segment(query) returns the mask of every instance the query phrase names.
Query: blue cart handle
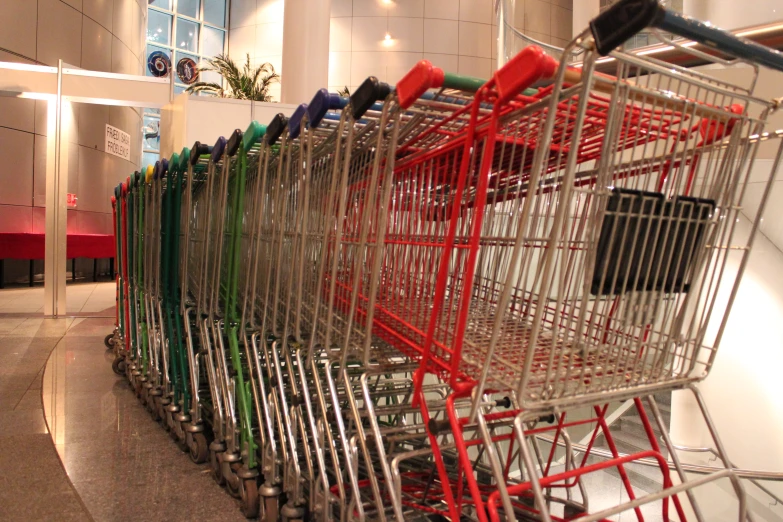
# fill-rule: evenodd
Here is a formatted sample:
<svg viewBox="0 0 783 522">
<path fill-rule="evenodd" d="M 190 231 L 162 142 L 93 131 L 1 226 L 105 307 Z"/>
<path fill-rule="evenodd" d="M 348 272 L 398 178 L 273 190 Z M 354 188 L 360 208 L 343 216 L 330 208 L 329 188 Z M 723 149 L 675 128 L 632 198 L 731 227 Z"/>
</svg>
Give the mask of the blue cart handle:
<svg viewBox="0 0 783 522">
<path fill-rule="evenodd" d="M 659 4 L 658 0 L 621 0 L 590 22 L 590 26 L 599 54 L 606 55 L 646 27 L 655 27 L 710 47 L 729 55 L 783 72 L 783 53 L 732 34 L 726 31 L 699 21 L 668 10 Z"/>
</svg>

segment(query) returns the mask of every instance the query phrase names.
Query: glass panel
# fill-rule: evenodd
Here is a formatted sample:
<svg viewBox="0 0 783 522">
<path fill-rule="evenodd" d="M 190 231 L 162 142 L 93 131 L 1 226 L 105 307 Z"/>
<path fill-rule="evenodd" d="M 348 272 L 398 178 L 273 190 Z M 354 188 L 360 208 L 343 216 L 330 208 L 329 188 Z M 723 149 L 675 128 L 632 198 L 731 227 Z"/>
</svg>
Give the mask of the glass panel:
<svg viewBox="0 0 783 522">
<path fill-rule="evenodd" d="M 204 16 L 203 21 L 221 27 L 225 27 L 226 0 L 204 0 Z"/>
<path fill-rule="evenodd" d="M 172 0 L 149 0 L 149 6 L 152 7 L 157 7 L 171 11 L 172 9 Z"/>
<path fill-rule="evenodd" d="M 164 45 L 171 45 L 171 32 L 172 16 L 155 10 L 150 9 L 148 17 L 147 34 L 146 40 Z"/>
<path fill-rule="evenodd" d="M 200 0 L 178 0 L 177 5 L 177 10 L 180 14 L 194 18 L 199 18 L 199 8 Z"/>
<path fill-rule="evenodd" d="M 145 70 L 145 74 L 148 76 L 166 77 L 171 68 L 171 50 L 157 46 L 148 44 L 147 48 Z M 152 55 L 157 52 L 162 52 L 169 60 L 168 66 L 165 66 L 160 60 L 156 60 L 155 57 L 160 55 Z M 165 74 L 160 68 L 166 68 Z M 153 70 L 158 71 L 158 74 L 153 74 Z"/>
<path fill-rule="evenodd" d="M 199 24 L 181 18 L 177 18 L 176 35 L 177 43 L 176 47 L 187 51 L 198 52 Z"/>
<path fill-rule="evenodd" d="M 202 32 L 203 43 L 202 46 L 202 52 L 204 57 L 211 58 L 219 54 L 222 54 L 224 50 L 225 31 L 214 29 L 204 25 Z"/>
<path fill-rule="evenodd" d="M 160 118 L 147 117 L 145 116 L 143 120 L 144 124 L 143 129 L 143 150 L 151 150 L 160 151 Z"/>
<path fill-rule="evenodd" d="M 220 74 L 214 71 L 208 71 L 201 73 L 199 80 L 204 82 L 208 82 L 215 83 L 222 86 L 222 78 Z M 208 94 L 203 94 L 206 95 Z"/>
<path fill-rule="evenodd" d="M 186 86 L 181 84 L 175 84 L 174 89 L 175 96 L 176 95 L 180 94 L 184 92 L 186 88 Z"/>
<path fill-rule="evenodd" d="M 154 153 L 144 152 L 142 158 L 142 166 L 145 167 L 148 165 L 154 165 L 160 158 L 159 153 Z"/>
</svg>

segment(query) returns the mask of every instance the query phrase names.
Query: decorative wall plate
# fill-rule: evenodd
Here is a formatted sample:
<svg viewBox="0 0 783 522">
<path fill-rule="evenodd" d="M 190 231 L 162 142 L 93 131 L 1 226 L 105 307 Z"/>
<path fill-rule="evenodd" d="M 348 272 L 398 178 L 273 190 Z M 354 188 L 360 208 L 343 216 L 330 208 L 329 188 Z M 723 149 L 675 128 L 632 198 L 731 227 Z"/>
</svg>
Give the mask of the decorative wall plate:
<svg viewBox="0 0 783 522">
<path fill-rule="evenodd" d="M 163 51 L 153 51 L 148 57 L 147 63 L 148 69 L 153 76 L 158 77 L 164 77 L 168 75 L 171 67 L 171 63 L 169 58 Z"/>
</svg>

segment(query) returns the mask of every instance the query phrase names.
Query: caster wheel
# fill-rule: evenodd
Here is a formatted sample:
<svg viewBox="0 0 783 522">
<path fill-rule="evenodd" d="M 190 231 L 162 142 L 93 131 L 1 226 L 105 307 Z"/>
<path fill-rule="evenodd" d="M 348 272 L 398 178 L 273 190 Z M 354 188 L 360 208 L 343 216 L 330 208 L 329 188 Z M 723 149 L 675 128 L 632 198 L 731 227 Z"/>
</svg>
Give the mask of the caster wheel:
<svg viewBox="0 0 783 522">
<path fill-rule="evenodd" d="M 157 422 L 161 420 L 160 411 L 161 408 L 159 404 L 157 397 L 153 397 L 148 403 L 148 409 L 153 420 Z"/>
<path fill-rule="evenodd" d="M 116 357 L 112 364 L 112 369 L 116 375 L 121 376 L 125 374 L 126 363 L 122 357 Z"/>
<path fill-rule="evenodd" d="M 223 470 L 229 472 L 224 473 L 225 485 L 227 491 L 233 498 L 241 498 L 241 491 L 242 487 L 241 484 L 242 480 L 235 474 L 241 464 L 239 462 L 235 462 L 227 466 L 223 463 Z"/>
<path fill-rule="evenodd" d="M 225 483 L 225 479 L 222 472 L 222 460 L 217 452 L 211 451 L 209 453 L 211 474 L 216 483 L 222 487 Z"/>
<path fill-rule="evenodd" d="M 257 518 L 259 514 L 260 508 L 257 478 L 248 479 L 240 480 L 240 506 L 242 514 L 249 519 Z"/>
<path fill-rule="evenodd" d="M 190 459 L 197 464 L 201 464 L 207 461 L 209 457 L 208 443 L 206 437 L 203 432 L 196 432 L 189 436 L 191 442 L 189 448 Z"/>
<path fill-rule="evenodd" d="M 279 496 L 269 496 L 263 498 L 264 513 L 262 518 L 264 522 L 277 522 L 279 515 Z"/>
<path fill-rule="evenodd" d="M 107 349 L 113 349 L 114 345 L 114 334 L 112 333 L 113 334 L 108 334 L 104 339 L 104 345 L 105 345 Z"/>
<path fill-rule="evenodd" d="M 178 433 L 176 435 L 176 443 L 179 449 L 184 453 L 189 453 L 189 446 L 187 443 L 186 437 L 180 437 Z M 172 434 L 176 432 L 176 430 L 172 430 Z"/>
</svg>

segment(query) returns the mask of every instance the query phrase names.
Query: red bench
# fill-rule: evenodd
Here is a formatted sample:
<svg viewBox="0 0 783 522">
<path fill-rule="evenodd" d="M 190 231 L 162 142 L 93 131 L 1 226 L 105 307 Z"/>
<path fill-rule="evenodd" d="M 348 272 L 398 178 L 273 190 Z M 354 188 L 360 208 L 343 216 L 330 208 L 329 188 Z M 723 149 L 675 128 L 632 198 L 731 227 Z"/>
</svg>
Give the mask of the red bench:
<svg viewBox="0 0 783 522">
<path fill-rule="evenodd" d="M 30 260 L 30 287 L 33 283 L 33 260 L 45 259 L 45 235 L 41 233 L 0 233 L 0 289 L 4 286 L 4 259 Z M 97 280 L 97 259 L 109 258 L 111 277 L 114 278 L 114 262 L 115 248 L 113 235 L 97 234 L 67 234 L 66 258 L 72 260 L 74 268 L 72 276 L 75 280 L 75 258 L 94 258 L 93 271 L 93 281 Z"/>
</svg>

